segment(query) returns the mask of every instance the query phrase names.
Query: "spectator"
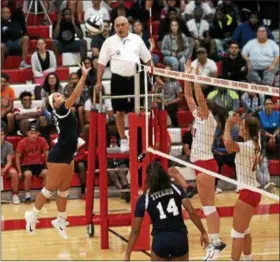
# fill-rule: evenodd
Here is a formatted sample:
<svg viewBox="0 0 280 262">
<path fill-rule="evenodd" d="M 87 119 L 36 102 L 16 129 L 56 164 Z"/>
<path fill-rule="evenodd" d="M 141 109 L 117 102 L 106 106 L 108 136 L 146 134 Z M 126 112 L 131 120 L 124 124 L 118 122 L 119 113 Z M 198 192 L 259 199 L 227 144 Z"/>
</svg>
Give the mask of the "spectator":
<svg viewBox="0 0 280 262">
<path fill-rule="evenodd" d="M 6 176 L 11 179 L 12 193 L 13 194 L 12 199 L 13 204 L 20 204 L 20 200 L 18 195 L 19 189 L 19 177 L 18 173 L 14 167 L 12 167 L 13 157 L 13 145 L 7 141 L 6 140 L 6 136 L 3 127 L 1 127 L 1 174 L 2 176 Z"/>
<path fill-rule="evenodd" d="M 82 23 L 83 19 L 82 20 L 83 10 L 83 1 L 77 0 L 68 0 L 67 4 L 69 9 L 70 9 L 72 13 L 79 23 Z"/>
<path fill-rule="evenodd" d="M 106 21 L 104 21 L 104 27 L 102 33 L 98 35 L 92 37 L 91 46 L 92 54 L 93 64 L 95 68 L 97 67 L 97 63 L 99 55 L 99 53 L 104 42 L 110 35 L 110 22 Z"/>
<path fill-rule="evenodd" d="M 257 32 L 257 30 L 260 24 L 259 22 L 258 15 L 256 12 L 252 12 L 249 17 L 249 20 L 237 26 L 232 36 L 232 40 L 238 42 L 241 49 L 245 46 L 247 42 L 251 40 L 256 38 Z M 267 27 L 268 37 L 269 38 L 274 40 L 274 38 L 270 30 Z"/>
<path fill-rule="evenodd" d="M 75 20 L 71 10 L 72 9 L 66 8 L 62 10 L 61 15 L 58 16 L 58 20 L 54 22 L 53 27 L 54 31 L 53 32 L 53 38 L 55 39 L 53 42 L 53 49 L 57 58 L 61 53 L 70 52 L 80 52 L 81 59 L 85 58 L 87 53 L 87 43 L 85 39 L 83 39 L 84 35 L 79 22 Z M 80 40 L 75 40 L 76 33 Z"/>
<path fill-rule="evenodd" d="M 151 6 L 151 1 L 147 0 L 135 0 L 133 5 L 129 11 L 129 16 L 130 16 L 135 20 L 140 20 L 144 25 L 144 27 L 148 25 L 149 17 L 149 9 Z"/>
<path fill-rule="evenodd" d="M 118 170 L 114 171 L 108 171 L 108 175 L 110 180 L 113 184 L 118 190 L 126 190 L 125 192 L 121 192 L 121 198 L 125 200 L 126 204 L 130 202 L 130 194 L 129 189 L 130 187 L 127 178 L 128 170 Z M 108 168 L 117 169 L 127 168 L 129 167 L 128 160 L 118 159 L 112 159 L 108 160 Z"/>
<path fill-rule="evenodd" d="M 7 125 L 8 133 L 12 133 L 14 130 L 14 117 L 12 112 L 13 108 L 13 103 L 15 98 L 15 94 L 13 89 L 10 87 L 8 81 L 9 81 L 9 77 L 6 73 L 1 73 L 1 122 L 3 121 Z"/>
<path fill-rule="evenodd" d="M 209 28 L 210 30 L 209 24 L 206 20 L 202 19 L 203 13 L 203 9 L 200 7 L 196 7 L 194 11 L 194 18 L 188 21 L 187 24 L 188 29 L 195 41 L 195 50 L 196 50 L 201 46 L 206 46 L 210 43 L 210 39 Z"/>
<path fill-rule="evenodd" d="M 239 111 L 240 106 L 239 95 L 234 91 L 230 89 L 226 88 L 219 87 L 215 90 L 209 93 L 207 98 L 208 100 L 212 100 L 216 103 L 215 104 L 223 108 L 231 115 L 235 112 L 236 113 L 240 112 Z"/>
<path fill-rule="evenodd" d="M 23 69 L 31 67 L 26 61 L 27 56 L 28 54 L 29 42 L 29 38 L 26 34 L 25 36 L 24 34 L 20 24 L 16 21 L 13 21 L 9 18 L 11 18 L 11 13 L 9 8 L 7 7 L 3 7 L 1 13 L 1 67 L 3 67 L 4 63 L 5 56 L 8 55 L 16 54 L 21 51 L 22 57 L 22 61 L 19 66 L 20 69 Z"/>
<path fill-rule="evenodd" d="M 190 1 L 185 7 L 184 13 L 186 21 L 187 21 L 194 18 L 194 12 L 196 8 L 198 8 L 202 9 L 202 14 L 204 19 L 211 21 L 213 17 L 211 8 L 209 4 L 209 3 L 202 2 L 202 0 L 193 0 L 195 1 Z"/>
<path fill-rule="evenodd" d="M 101 0 L 92 0 L 92 7 L 87 9 L 84 14 L 84 21 L 85 21 L 93 15 L 97 16 L 101 18 L 106 21 L 111 21 L 110 16 L 108 12 L 105 8 L 101 6 Z"/>
<path fill-rule="evenodd" d="M 261 110 L 262 110 L 262 106 L 261 100 L 259 94 L 251 92 L 245 92 L 241 97 L 241 102 L 243 110 L 242 119 L 244 119 L 248 114 L 252 114 L 256 113 Z"/>
<path fill-rule="evenodd" d="M 239 46 L 237 42 L 233 41 L 229 43 L 229 55 L 222 58 L 222 67 L 221 65 L 222 73 L 222 77 L 223 79 L 227 79 L 235 81 L 246 81 L 246 77 L 248 72 L 248 69 L 246 60 L 241 56 Z"/>
<path fill-rule="evenodd" d="M 210 32 L 211 38 L 215 41 L 216 51 L 213 46 L 212 45 L 210 49 L 214 49 L 212 52 L 218 51 L 217 52 L 220 57 L 221 56 L 223 55 L 227 42 L 231 39 L 233 33 L 237 25 L 235 20 L 228 14 L 225 13 L 223 9 L 218 9 L 216 12 L 215 18 L 210 29 Z"/>
<path fill-rule="evenodd" d="M 187 38 L 186 36 L 182 34 L 179 28 L 179 23 L 175 20 L 171 22 L 169 30 L 169 34 L 166 35 L 163 40 L 162 45 L 161 51 L 164 57 L 164 62 L 172 68 L 172 70 L 184 72 L 185 68 L 185 64 L 187 60 L 191 57 L 193 50 L 193 46 L 194 44 L 191 38 Z"/>
<path fill-rule="evenodd" d="M 87 57 L 81 61 L 85 66 L 87 69 L 90 68 L 92 68 L 91 69 L 88 74 L 85 84 L 86 88 L 90 88 L 94 86 L 96 82 L 96 71 L 94 67 L 92 59 L 89 57 Z M 77 72 L 78 77 L 80 78 L 82 75 L 81 69 L 80 68 Z M 86 100 L 88 97 L 88 93 L 86 96 Z M 84 91 L 88 92 L 85 88 Z"/>
<path fill-rule="evenodd" d="M 140 36 L 151 53 L 152 53 L 153 50 L 155 46 L 155 44 L 153 40 L 153 38 L 149 38 L 149 33 L 145 30 L 144 30 L 142 22 L 139 20 L 135 20 L 133 24 L 133 33 L 134 33 Z M 158 55 L 156 54 L 152 54 L 153 63 L 156 64 L 158 63 L 160 59 Z"/>
<path fill-rule="evenodd" d="M 177 16 L 181 15 L 180 14 L 180 8 L 176 7 L 176 0 L 168 0 L 166 1 L 166 5 L 161 11 L 160 18 L 161 20 L 166 18 L 168 10 L 170 9 L 168 8 L 175 8 L 177 12 Z"/>
<path fill-rule="evenodd" d="M 32 175 L 38 176 L 43 179 L 41 180 L 44 188 L 47 171 L 46 163 L 49 147 L 45 139 L 39 136 L 38 129 L 36 125 L 30 125 L 27 133 L 27 137 L 22 139 L 18 144 L 16 151 L 16 166 L 19 173 L 19 177 L 25 176 L 24 177 L 25 201 L 30 201 L 31 199 L 30 191 L 31 187 L 31 183 Z M 42 154 L 44 154 L 44 159 L 42 159 Z"/>
<path fill-rule="evenodd" d="M 55 92 L 63 93 L 63 89 L 60 84 L 60 82 L 58 76 L 54 73 L 49 73 L 46 77 L 42 87 L 41 94 L 41 98 L 43 101 L 44 104 L 44 100 L 51 94 Z"/>
<path fill-rule="evenodd" d="M 164 97 L 164 105 L 171 120 L 172 126 L 174 127 L 178 127 L 178 121 L 177 116 L 178 108 L 178 104 L 180 100 L 179 94 L 182 92 L 182 88 L 179 82 L 175 79 L 174 78 L 162 77 L 162 80 L 161 78 L 157 79 L 156 89 L 157 93 L 162 93 L 162 89 L 163 89 Z M 168 66 L 164 69 L 170 70 L 172 69 Z M 159 105 L 161 108 L 161 99 L 159 99 L 160 104 Z"/>
<path fill-rule="evenodd" d="M 54 53 L 50 50 L 46 50 L 46 43 L 44 39 L 40 38 L 37 42 L 37 51 L 33 53 L 33 54 L 31 58 L 31 62 L 34 79 L 34 83 L 37 84 L 42 85 L 44 81 L 46 75 L 47 75 L 51 72 L 55 72 L 57 67 L 56 57 L 55 57 Z"/>
<path fill-rule="evenodd" d="M 239 24 L 241 23 L 240 13 L 238 8 L 237 5 L 234 4 L 232 0 L 223 0 L 222 2 L 218 4 L 216 11 L 217 13 L 219 10 L 223 10 L 223 12 L 225 15 L 229 15 L 235 21 Z"/>
<path fill-rule="evenodd" d="M 74 72 L 69 75 L 69 77 L 68 84 L 64 87 L 63 92 L 64 96 L 67 98 L 69 98 L 74 90 L 74 88 L 77 84 L 79 80 L 79 78 L 80 78 L 76 72 Z M 72 106 L 72 111 L 75 112 L 76 112 L 76 108 L 75 107 L 73 108 Z"/>
<path fill-rule="evenodd" d="M 158 46 L 161 47 L 161 42 L 166 34 L 169 30 L 171 21 L 176 20 L 178 21 L 180 30 L 186 37 L 190 36 L 188 29 L 184 20 L 180 18 L 179 17 L 177 13 L 176 8 L 173 7 L 168 9 L 166 18 L 161 20 L 160 21 L 158 36 L 158 40 L 159 42 Z"/>
<path fill-rule="evenodd" d="M 123 0 L 118 0 L 118 6 L 112 10 L 111 17 L 111 22 L 114 23 L 114 21 L 118 16 L 122 16 L 127 17 L 129 16 L 129 9 L 125 7 L 125 1 Z"/>
<path fill-rule="evenodd" d="M 27 91 L 24 91 L 20 94 L 19 99 L 21 100 L 22 108 L 14 108 L 13 112 L 15 118 L 16 130 L 20 130 L 21 134 L 24 136 L 26 136 L 29 125 L 32 124 L 39 126 L 42 128 L 41 133 L 45 135 L 46 133 L 45 129 L 47 125 L 47 121 L 43 114 L 41 107 L 36 107 L 32 106 L 32 93 Z M 47 137 L 46 140 L 48 140 Z"/>
<path fill-rule="evenodd" d="M 275 78 L 276 72 L 277 67 L 279 63 L 279 47 L 274 41 L 267 38 L 267 32 L 266 27 L 262 26 L 258 28 L 257 38 L 248 42 L 244 47 L 242 51 L 242 55 L 247 62 L 248 68 L 248 81 L 250 82 L 272 86 Z"/>
<path fill-rule="evenodd" d="M 90 113 L 92 109 L 96 109 L 99 112 L 106 112 L 109 118 L 108 122 L 115 122 L 114 113 L 112 106 L 112 104 L 111 99 L 107 99 L 103 100 L 103 104 L 101 105 L 100 97 L 100 93 L 96 91 L 95 98 L 95 106 L 93 100 L 94 99 L 93 95 L 93 88 L 89 88 L 89 96 L 86 102 L 84 107 L 85 113 L 85 123 L 86 123 L 83 129 L 83 136 L 86 141 L 87 145 L 88 143 L 89 124 L 90 122 Z M 104 88 L 102 90 L 102 94 L 105 95 Z"/>
</svg>

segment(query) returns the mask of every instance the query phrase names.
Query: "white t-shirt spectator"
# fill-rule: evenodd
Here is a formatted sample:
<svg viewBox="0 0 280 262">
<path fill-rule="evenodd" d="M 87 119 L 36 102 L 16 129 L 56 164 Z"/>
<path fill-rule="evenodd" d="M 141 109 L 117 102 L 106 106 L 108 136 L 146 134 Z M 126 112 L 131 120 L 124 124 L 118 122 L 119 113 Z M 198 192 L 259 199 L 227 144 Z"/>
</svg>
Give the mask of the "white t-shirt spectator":
<svg viewBox="0 0 280 262">
<path fill-rule="evenodd" d="M 100 8 L 101 9 L 97 10 L 92 7 L 90 8 L 88 8 L 85 12 L 84 17 L 84 21 L 85 21 L 90 17 L 93 15 L 97 16 L 103 19 L 104 20 L 110 21 L 110 17 L 109 13 L 104 7 L 100 7 Z"/>
<path fill-rule="evenodd" d="M 17 114 L 22 115 L 28 113 L 35 113 L 39 111 L 41 111 L 43 110 L 39 107 L 36 107 L 28 109 L 20 108 L 14 108 L 13 112 L 15 116 Z M 37 119 L 31 118 L 27 120 L 29 120 L 29 122 L 31 122 L 35 120 Z"/>
<path fill-rule="evenodd" d="M 100 6 L 105 8 L 109 13 L 112 11 L 112 7 L 109 5 L 104 1 L 102 1 L 100 5 Z"/>
<path fill-rule="evenodd" d="M 191 152 L 191 161 L 194 162 L 200 160 L 208 160 L 213 159 L 212 146 L 215 132 L 217 124 L 216 121 L 211 112 L 209 112 L 209 114 L 208 119 L 204 120 L 201 120 L 197 115 L 197 110 L 194 110 L 192 113 L 195 120 L 193 128 L 194 130 L 193 140 Z"/>
<path fill-rule="evenodd" d="M 216 63 L 212 60 L 208 58 L 205 64 L 203 65 L 199 63 L 198 59 L 194 60 L 192 63 L 192 73 L 194 73 L 196 72 L 197 64 L 198 66 L 198 74 L 202 76 L 210 76 L 214 74 L 217 74 L 218 69 Z"/>
<path fill-rule="evenodd" d="M 209 23 L 205 20 L 203 19 L 199 22 L 201 23 L 196 23 L 195 19 L 192 19 L 187 22 L 187 26 L 190 32 L 191 34 L 192 32 L 193 37 L 201 39 L 204 39 L 204 33 L 207 31 L 209 31 Z"/>
<path fill-rule="evenodd" d="M 236 173 L 238 182 L 249 185 L 255 187 L 259 187 L 259 183 L 257 181 L 256 171 L 252 171 L 254 160 L 255 162 L 255 145 L 253 141 L 249 140 L 241 143 L 237 143 L 239 146 L 240 151 L 236 154 L 235 160 L 236 166 Z M 238 187 L 239 190 L 244 188 L 242 187 Z"/>
<path fill-rule="evenodd" d="M 112 106 L 111 99 L 105 99 L 104 103 L 102 105 L 102 112 L 108 112 L 113 110 Z M 91 111 L 93 109 L 93 105 L 92 104 L 91 99 L 88 99 L 85 103 L 84 110 L 87 111 Z M 100 103 L 98 104 L 96 104 L 96 108 L 100 113 L 101 111 L 101 107 Z"/>
<path fill-rule="evenodd" d="M 151 54 L 147 48 L 141 37 L 130 32 L 126 38 L 121 38 L 116 34 L 112 36 L 107 38 L 103 44 L 99 56 L 98 63 L 104 66 L 110 61 L 111 72 L 125 77 L 129 77 L 135 75 L 136 71 L 136 64 L 140 64 L 140 58 L 146 64 L 151 58 Z"/>
<path fill-rule="evenodd" d="M 192 1 L 186 5 L 184 10 L 184 14 L 193 15 L 194 11 L 196 6 L 194 1 Z M 212 13 L 212 10 L 209 4 L 210 3 L 202 3 L 201 5 L 201 9 L 202 8 L 204 12 L 203 11 L 203 16 L 208 15 Z"/>
</svg>

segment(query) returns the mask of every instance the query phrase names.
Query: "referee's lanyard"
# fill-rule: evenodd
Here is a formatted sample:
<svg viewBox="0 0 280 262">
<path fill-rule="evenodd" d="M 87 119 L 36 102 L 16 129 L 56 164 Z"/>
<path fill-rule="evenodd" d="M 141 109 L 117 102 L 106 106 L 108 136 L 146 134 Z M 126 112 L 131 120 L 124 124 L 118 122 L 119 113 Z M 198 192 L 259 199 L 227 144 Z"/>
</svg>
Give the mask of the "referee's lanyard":
<svg viewBox="0 0 280 262">
<path fill-rule="evenodd" d="M 200 23 L 196 23 L 197 33 L 198 31 L 198 36 L 200 36 L 200 32 L 201 22 Z"/>
</svg>

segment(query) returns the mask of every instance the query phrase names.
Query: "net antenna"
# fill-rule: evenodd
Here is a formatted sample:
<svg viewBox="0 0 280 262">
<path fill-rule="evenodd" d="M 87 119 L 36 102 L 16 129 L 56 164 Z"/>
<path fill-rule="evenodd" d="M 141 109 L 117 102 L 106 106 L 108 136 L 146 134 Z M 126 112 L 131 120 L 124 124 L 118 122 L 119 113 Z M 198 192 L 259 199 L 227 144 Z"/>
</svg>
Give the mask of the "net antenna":
<svg viewBox="0 0 280 262">
<path fill-rule="evenodd" d="M 153 75 L 171 78 L 178 80 L 200 83 L 198 84 L 211 85 L 217 87 L 221 87 L 234 90 L 241 91 L 257 93 L 259 94 L 279 97 L 280 93 L 280 89 L 276 87 L 266 86 L 234 81 L 202 76 L 181 72 L 177 72 L 170 70 L 158 68 L 152 68 L 148 66 L 143 65 L 145 73 L 153 71 Z M 158 148 L 152 147 L 146 144 L 146 150 L 153 154 L 172 161 L 186 167 L 197 170 L 206 174 L 210 175 L 234 185 L 238 187 L 243 187 L 249 190 L 259 193 L 263 195 L 279 202 L 279 195 L 265 191 L 265 190 L 238 181 L 224 176 L 206 169 L 180 159 L 177 157 L 173 156 L 167 152 L 161 152 Z M 149 115 L 148 107 L 145 107 L 145 113 L 147 130 L 151 129 L 150 128 L 148 119 Z M 148 101 L 148 92 L 147 83 L 145 80 L 145 100 Z M 146 131 L 146 141 L 150 140 L 149 139 L 149 132 Z"/>
</svg>

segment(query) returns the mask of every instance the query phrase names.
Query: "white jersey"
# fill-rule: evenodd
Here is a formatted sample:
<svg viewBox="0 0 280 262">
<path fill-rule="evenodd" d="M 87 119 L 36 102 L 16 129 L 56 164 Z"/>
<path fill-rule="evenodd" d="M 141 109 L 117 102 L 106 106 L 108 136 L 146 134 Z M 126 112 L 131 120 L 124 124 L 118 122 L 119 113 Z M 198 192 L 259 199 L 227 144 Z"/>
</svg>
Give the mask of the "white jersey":
<svg viewBox="0 0 280 262">
<path fill-rule="evenodd" d="M 259 187 L 259 183 L 257 182 L 256 171 L 252 171 L 252 170 L 256 155 L 255 154 L 255 145 L 253 141 L 251 140 L 247 140 L 249 141 L 237 143 L 239 146 L 240 151 L 236 155 L 235 159 L 236 167 L 237 178 L 238 182 L 249 185 L 253 187 Z M 239 186 L 238 189 L 242 189 L 244 188 Z"/>
<path fill-rule="evenodd" d="M 209 110 L 209 114 L 208 119 L 204 120 L 201 120 L 197 115 L 197 110 L 194 110 L 192 113 L 195 119 L 193 137 L 193 141 L 191 151 L 191 161 L 194 162 L 200 160 L 208 160 L 213 159 L 212 146 L 215 133 L 217 124 L 215 119 L 210 111 Z"/>
</svg>

